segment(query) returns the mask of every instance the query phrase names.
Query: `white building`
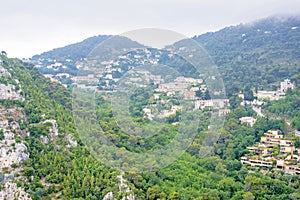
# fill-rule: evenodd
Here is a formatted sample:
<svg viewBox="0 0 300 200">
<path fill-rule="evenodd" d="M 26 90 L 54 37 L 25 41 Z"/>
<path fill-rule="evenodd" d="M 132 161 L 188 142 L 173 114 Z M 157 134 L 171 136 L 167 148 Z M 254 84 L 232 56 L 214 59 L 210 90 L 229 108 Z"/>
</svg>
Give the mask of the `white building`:
<svg viewBox="0 0 300 200">
<path fill-rule="evenodd" d="M 256 120 L 256 119 L 252 117 L 243 117 L 239 118 L 239 119 L 241 123 L 245 123 L 248 124 L 246 125 L 251 127 L 255 124 Z"/>
<path fill-rule="evenodd" d="M 284 81 L 280 83 L 280 91 L 282 92 L 286 92 L 290 87 L 290 89 L 294 89 L 294 84 L 288 79 L 284 80 Z"/>
</svg>

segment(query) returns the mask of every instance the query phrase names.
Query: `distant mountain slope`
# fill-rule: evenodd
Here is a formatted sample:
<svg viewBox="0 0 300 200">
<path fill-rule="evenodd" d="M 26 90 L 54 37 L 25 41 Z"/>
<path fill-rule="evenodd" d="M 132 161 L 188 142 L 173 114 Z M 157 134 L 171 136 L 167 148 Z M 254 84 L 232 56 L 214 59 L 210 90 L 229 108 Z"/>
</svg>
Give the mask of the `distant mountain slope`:
<svg viewBox="0 0 300 200">
<path fill-rule="evenodd" d="M 228 27 L 216 32 L 193 37 L 193 39 L 200 43 L 208 52 L 218 67 L 222 75 L 229 94 L 242 90 L 248 89 L 252 87 L 268 89 L 275 89 L 280 81 L 285 78 L 289 78 L 300 84 L 300 68 L 299 64 L 300 56 L 300 18 L 295 17 L 283 18 L 274 18 L 268 18 L 251 23 Z M 95 46 L 110 36 L 95 36 L 78 43 L 61 48 L 56 49 L 33 57 L 33 62 L 40 65 L 39 71 L 42 73 L 49 73 L 56 74 L 62 72 L 66 72 L 75 75 L 76 71 L 75 62 L 86 57 Z M 52 64 L 49 60 L 55 60 L 60 62 L 65 66 L 61 68 L 56 67 L 53 71 L 46 67 Z M 73 60 L 66 63 L 66 59 Z"/>
<path fill-rule="evenodd" d="M 249 86 L 265 87 L 268 85 L 273 84 L 284 78 L 291 77 L 296 82 L 300 68 L 299 64 L 300 58 L 300 18 L 295 17 L 285 18 L 269 18 L 251 23 L 228 27 L 214 33 L 207 33 L 193 38 L 201 44 L 209 53 L 217 65 L 218 65 L 227 86 L 229 86 L 233 89 Z"/>
<path fill-rule="evenodd" d="M 112 36 L 106 35 L 98 35 L 100 36 L 96 36 L 88 38 L 80 42 L 63 47 L 54 49 L 50 51 L 42 53 L 43 54 L 33 56 L 33 60 L 43 59 L 62 60 L 68 59 L 75 60 L 79 60 L 82 58 L 86 58 L 91 51 L 99 44 L 107 39 Z"/>
</svg>

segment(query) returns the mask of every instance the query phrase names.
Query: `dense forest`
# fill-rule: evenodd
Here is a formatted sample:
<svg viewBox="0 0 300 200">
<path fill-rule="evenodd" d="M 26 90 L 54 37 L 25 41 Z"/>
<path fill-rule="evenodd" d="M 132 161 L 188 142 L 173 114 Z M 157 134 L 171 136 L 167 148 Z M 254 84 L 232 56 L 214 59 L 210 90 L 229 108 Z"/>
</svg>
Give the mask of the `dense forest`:
<svg viewBox="0 0 300 200">
<path fill-rule="evenodd" d="M 29 64 L 16 59 L 9 59 L 4 56 L 0 56 L 3 61 L 3 67 L 7 68 L 12 75 L 12 78 L 20 81 L 25 98 L 25 102 L 3 100 L 1 103 L 8 108 L 12 106 L 19 106 L 23 107 L 27 119 L 24 125 L 30 132 L 30 136 L 23 136 L 27 144 L 30 155 L 29 159 L 22 164 L 23 169 L 21 174 L 26 178 L 25 182 L 21 180 L 17 181 L 17 185 L 24 188 L 31 195 L 32 199 L 52 199 L 59 195 L 59 198 L 66 199 L 74 198 L 91 199 L 98 199 L 104 196 L 107 192 L 115 190 L 114 186 L 116 183 L 116 171 L 107 167 L 90 156 L 85 147 L 81 145 L 68 149 L 65 137 L 68 134 L 72 134 L 76 139 L 76 130 L 72 119 L 71 108 L 71 94 L 60 85 L 51 82 L 42 76 Z M 58 122 L 59 134 L 57 139 L 46 144 L 41 141 L 40 136 L 46 134 L 47 124 L 37 126 L 35 125 L 46 119 L 54 119 Z"/>
<path fill-rule="evenodd" d="M 291 123 L 291 124 L 295 129 L 300 130 L 300 92 L 299 87 L 293 90 L 288 90 L 286 94 L 286 98 L 278 100 L 278 101 L 269 102 L 264 106 L 265 110 L 272 114 L 276 116 L 281 117 Z"/>
<path fill-rule="evenodd" d="M 207 33 L 193 38 L 201 44 L 208 52 L 218 67 L 225 83 L 229 94 L 242 90 L 246 87 L 254 87 L 260 89 L 276 89 L 279 82 L 285 78 L 289 78 L 298 83 L 299 79 L 298 75 L 300 70 L 299 66 L 300 32 L 300 21 L 298 17 L 282 18 L 271 17 L 266 19 L 260 20 L 247 24 L 241 24 L 237 26 L 232 26 L 213 33 Z"/>
<path fill-rule="evenodd" d="M 43 59 L 50 59 L 55 60 L 62 61 L 66 59 L 70 59 L 75 61 L 79 61 L 81 59 L 86 58 L 93 49 L 102 42 L 112 36 L 106 35 L 101 35 L 99 36 L 95 36 L 84 40 L 75 44 L 68 45 L 68 46 L 55 49 L 52 50 L 48 52 L 45 52 L 40 55 L 33 56 L 32 60 Z"/>
</svg>

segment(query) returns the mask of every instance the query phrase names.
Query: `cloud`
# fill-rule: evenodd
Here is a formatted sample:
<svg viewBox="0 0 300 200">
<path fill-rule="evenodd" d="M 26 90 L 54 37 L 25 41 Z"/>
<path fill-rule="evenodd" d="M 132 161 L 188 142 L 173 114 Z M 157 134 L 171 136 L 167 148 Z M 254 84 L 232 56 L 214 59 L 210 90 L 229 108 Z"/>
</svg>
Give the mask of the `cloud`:
<svg viewBox="0 0 300 200">
<path fill-rule="evenodd" d="M 0 23 L 1 29 L 0 48 L 7 51 L 9 55 L 16 56 L 27 57 L 37 53 L 84 39 L 90 36 L 102 34 L 116 34 L 140 28 L 155 28 L 170 29 L 189 36 L 219 29 L 225 26 L 247 22 L 279 13 L 292 14 L 296 14 L 300 13 L 300 0 L 287 0 L 283 1 L 279 0 L 228 0 L 224 1 L 216 0 L 188 0 L 184 1 L 180 0 L 133 0 L 123 1 L 111 0 L 107 1 L 93 0 L 66 0 L 62 1 L 56 0 L 49 1 L 31 0 L 9 0 L 1 3 L 0 12 Z"/>
</svg>

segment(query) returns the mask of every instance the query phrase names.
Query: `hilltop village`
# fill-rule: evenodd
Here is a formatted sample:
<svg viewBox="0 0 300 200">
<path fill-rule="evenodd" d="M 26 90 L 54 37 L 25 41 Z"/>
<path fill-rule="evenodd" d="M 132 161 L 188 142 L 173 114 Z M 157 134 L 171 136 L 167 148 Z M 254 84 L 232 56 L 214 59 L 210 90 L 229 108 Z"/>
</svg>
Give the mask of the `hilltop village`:
<svg viewBox="0 0 300 200">
<path fill-rule="evenodd" d="M 126 79 L 127 83 L 135 83 L 135 87 L 145 87 L 151 83 L 152 84 L 156 85 L 153 95 L 154 101 L 161 101 L 163 104 L 169 98 L 179 95 L 185 100 L 194 101 L 194 109 L 219 109 L 219 115 L 227 115 L 230 111 L 229 99 L 225 98 L 217 98 L 211 99 L 207 86 L 203 78 L 195 78 L 180 76 L 175 77 L 172 81 L 166 82 L 161 75 L 154 74 L 146 70 L 142 70 L 134 67 L 135 66 L 128 66 L 126 70 L 120 65 L 123 63 L 130 62 L 127 60 L 140 59 L 137 63 L 145 63 L 146 61 L 142 60 L 142 56 L 136 55 L 131 59 L 131 55 L 119 56 L 119 60 L 115 61 L 101 62 L 105 67 L 97 73 L 89 71 L 88 67 L 84 66 L 84 62 L 77 63 L 76 68 L 85 71 L 86 69 L 86 73 L 72 75 L 72 73 L 63 72 L 71 61 L 69 58 L 64 62 L 57 62 L 54 60 L 48 60 L 49 65 L 45 68 L 52 70 L 50 74 L 42 74 L 47 78 L 54 82 L 58 82 L 67 87 L 77 87 L 85 89 L 92 89 L 99 93 L 106 93 L 115 89 L 115 85 L 121 79 L 127 69 L 135 71 Z M 263 116 L 260 111 L 261 107 L 265 101 L 274 101 L 285 97 L 285 94 L 288 89 L 294 89 L 295 85 L 288 79 L 284 79 L 278 86 L 279 89 L 274 91 L 268 90 L 263 90 L 253 91 L 254 100 L 246 100 L 245 96 L 242 92 L 237 94 L 242 100 L 241 105 L 251 105 L 259 116 Z M 164 111 L 164 116 L 172 115 L 182 108 L 179 106 L 171 106 L 169 111 Z M 155 55 L 153 60 L 150 59 L 150 63 L 155 64 L 161 55 Z M 151 117 L 150 108 L 145 108 L 145 113 L 150 119 Z M 250 122 L 256 119 L 246 118 L 241 119 L 241 121 Z M 36 63 L 35 67 L 39 68 L 42 66 Z M 218 93 L 218 91 L 214 91 L 214 95 Z"/>
</svg>

